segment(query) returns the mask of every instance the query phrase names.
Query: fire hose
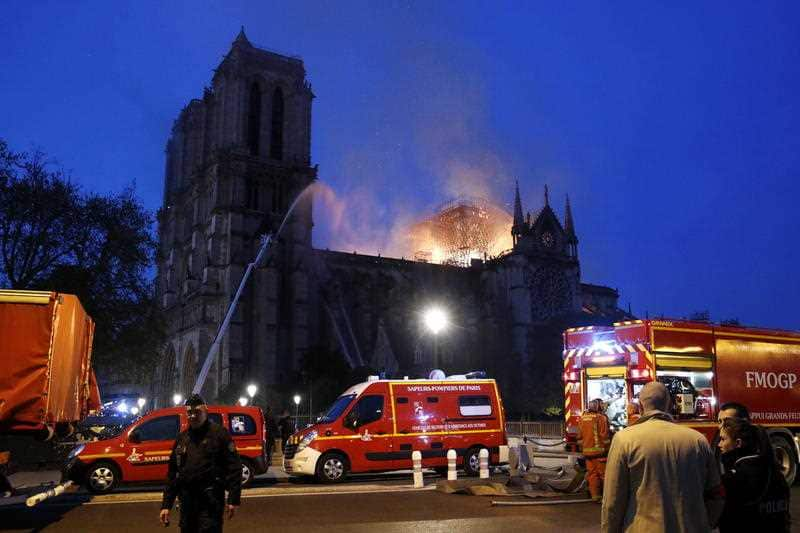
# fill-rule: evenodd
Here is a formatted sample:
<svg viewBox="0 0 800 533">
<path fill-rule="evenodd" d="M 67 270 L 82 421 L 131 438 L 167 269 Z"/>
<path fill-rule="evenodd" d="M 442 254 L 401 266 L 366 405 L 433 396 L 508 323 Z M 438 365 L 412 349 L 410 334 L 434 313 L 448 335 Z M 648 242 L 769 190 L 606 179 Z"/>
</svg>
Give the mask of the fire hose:
<svg viewBox="0 0 800 533">
<path fill-rule="evenodd" d="M 566 439 L 562 439 L 555 443 L 542 443 L 528 439 L 528 437 L 523 435 L 523 443 L 527 444 L 530 443 L 537 446 L 542 447 L 554 447 L 563 445 L 566 441 Z"/>
<path fill-rule="evenodd" d="M 592 502 L 595 500 L 583 498 L 584 499 L 569 499 L 534 501 L 492 501 L 491 506 L 524 506 L 547 505 L 565 504 L 588 503 Z"/>
<path fill-rule="evenodd" d="M 47 499 L 61 494 L 74 483 L 71 481 L 64 482 L 66 483 L 59 484 L 43 492 L 38 493 L 31 496 L 26 500 L 26 504 L 28 507 L 32 507 Z"/>
</svg>

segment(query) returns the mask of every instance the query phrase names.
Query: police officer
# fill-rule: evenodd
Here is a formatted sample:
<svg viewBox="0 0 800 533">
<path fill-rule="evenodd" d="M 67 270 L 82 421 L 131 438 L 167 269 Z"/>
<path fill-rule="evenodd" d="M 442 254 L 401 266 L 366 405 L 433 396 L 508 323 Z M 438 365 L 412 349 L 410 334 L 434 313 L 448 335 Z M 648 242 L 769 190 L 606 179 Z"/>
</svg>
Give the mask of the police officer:
<svg viewBox="0 0 800 533">
<path fill-rule="evenodd" d="M 225 491 L 228 490 L 227 507 L 228 520 L 232 518 L 240 502 L 242 467 L 235 445 L 226 429 L 208 420 L 207 406 L 199 394 L 193 394 L 185 403 L 189 426 L 188 430 L 180 433 L 177 437 L 170 456 L 167 484 L 163 494 L 160 521 L 165 527 L 169 525 L 169 514 L 177 496 L 180 500 L 180 524 L 182 532 L 221 532 L 225 503 Z"/>
</svg>

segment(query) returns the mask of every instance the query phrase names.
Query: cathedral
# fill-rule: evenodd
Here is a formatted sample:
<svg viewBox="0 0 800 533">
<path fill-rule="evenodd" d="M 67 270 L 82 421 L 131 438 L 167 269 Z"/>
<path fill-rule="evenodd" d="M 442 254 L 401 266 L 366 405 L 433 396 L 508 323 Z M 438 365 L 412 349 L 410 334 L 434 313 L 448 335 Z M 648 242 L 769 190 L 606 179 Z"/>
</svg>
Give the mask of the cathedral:
<svg viewBox="0 0 800 533">
<path fill-rule="evenodd" d="M 514 194 L 512 249 L 496 256 L 472 259 L 466 264 L 454 265 L 313 249 L 312 191 L 318 170 L 311 162 L 311 124 L 313 95 L 302 60 L 254 47 L 242 30 L 215 71 L 209 88 L 185 107 L 175 121 L 166 148 L 163 204 L 158 214 L 159 237 L 157 297 L 167 319 L 168 340 L 152 391 L 159 407 L 169 403 L 173 393 L 190 391 L 247 266 L 256 257 L 263 235 L 274 235 L 292 204 L 294 208 L 263 261 L 254 267 L 202 391 L 210 400 L 237 394 L 251 381 L 266 391 L 278 391 L 283 383 L 296 382 L 311 352 L 337 358 L 352 369 L 363 368 L 393 376 L 425 377 L 433 367 L 451 374 L 481 369 L 497 379 L 511 412 L 523 412 L 531 408 L 526 398 L 537 395 L 537 375 L 547 369 L 548 388 L 560 389 L 560 333 L 564 327 L 608 323 L 626 317 L 618 307 L 617 290 L 581 282 L 576 229 L 568 199 L 560 219 L 551 205 L 546 189 L 540 210 L 525 215 L 518 188 Z M 420 317 L 431 305 L 445 308 L 453 326 L 435 336 L 425 328 Z M 285 399 L 265 393 L 268 402 L 286 406 Z"/>
</svg>

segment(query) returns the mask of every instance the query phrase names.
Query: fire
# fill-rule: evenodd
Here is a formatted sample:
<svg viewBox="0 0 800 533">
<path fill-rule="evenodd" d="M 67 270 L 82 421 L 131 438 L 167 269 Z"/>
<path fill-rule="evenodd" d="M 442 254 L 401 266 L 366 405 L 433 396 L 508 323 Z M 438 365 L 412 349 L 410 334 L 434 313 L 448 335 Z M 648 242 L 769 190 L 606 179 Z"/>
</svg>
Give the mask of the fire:
<svg viewBox="0 0 800 533">
<path fill-rule="evenodd" d="M 510 249 L 513 245 L 511 234 L 512 216 L 500 207 L 484 199 L 478 198 L 461 197 L 445 204 L 439 208 L 435 214 L 422 221 L 415 224 L 410 228 L 410 239 L 414 259 L 418 261 L 465 266 L 469 266 L 472 259 L 485 259 L 499 255 Z"/>
</svg>

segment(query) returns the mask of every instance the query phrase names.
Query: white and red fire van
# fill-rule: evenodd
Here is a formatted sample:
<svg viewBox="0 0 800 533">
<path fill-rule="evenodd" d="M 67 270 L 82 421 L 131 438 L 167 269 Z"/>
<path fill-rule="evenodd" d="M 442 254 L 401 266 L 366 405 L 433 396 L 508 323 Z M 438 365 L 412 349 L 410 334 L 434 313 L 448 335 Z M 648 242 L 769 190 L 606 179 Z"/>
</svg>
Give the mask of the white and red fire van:
<svg viewBox="0 0 800 533">
<path fill-rule="evenodd" d="M 488 448 L 490 464 L 500 464 L 509 461 L 503 407 L 496 382 L 490 379 L 386 380 L 370 377 L 367 382 L 355 385 L 342 394 L 315 424 L 292 435 L 284 451 L 284 470 L 291 475 L 312 475 L 322 482 L 340 482 L 350 473 L 386 471 L 412 468 L 412 451 L 421 451 L 423 468 L 446 469 L 448 449 L 457 452 L 457 462 L 470 475 L 475 475 L 479 468 L 478 454 L 481 448 Z"/>
</svg>

